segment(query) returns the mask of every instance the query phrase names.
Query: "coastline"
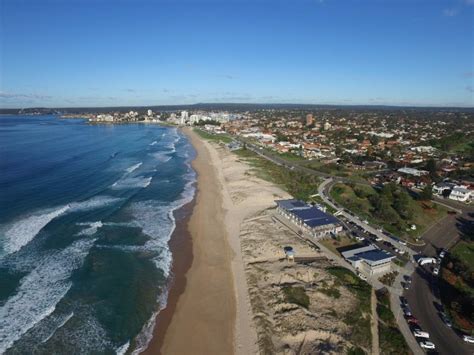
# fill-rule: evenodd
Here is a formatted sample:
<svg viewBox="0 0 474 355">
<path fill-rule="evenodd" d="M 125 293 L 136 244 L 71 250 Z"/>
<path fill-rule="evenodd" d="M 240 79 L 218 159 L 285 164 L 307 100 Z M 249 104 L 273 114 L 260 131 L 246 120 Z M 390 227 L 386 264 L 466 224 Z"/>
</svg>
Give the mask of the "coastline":
<svg viewBox="0 0 474 355">
<path fill-rule="evenodd" d="M 186 285 L 186 274 L 192 264 L 193 257 L 192 246 L 192 239 L 188 229 L 188 225 L 195 203 L 195 197 L 193 200 L 173 212 L 176 223 L 176 226 L 170 238 L 169 245 L 173 258 L 171 270 L 171 275 L 166 303 L 165 307 L 159 311 L 156 317 L 152 337 L 149 342 L 146 349 L 141 353 L 145 354 L 161 354 L 161 346 L 166 333 L 174 313 L 180 295 L 184 292 Z"/>
<path fill-rule="evenodd" d="M 218 176 L 217 167 L 213 164 L 211 153 L 204 142 L 191 131 L 183 128 L 183 133 L 187 136 L 196 151 L 196 156 L 192 165 L 197 174 L 197 184 L 195 197 L 192 203 L 192 213 L 186 218 L 179 220 L 173 236 L 173 272 L 174 278 L 170 288 L 167 305 L 157 316 L 152 338 L 145 353 L 150 354 L 186 354 L 192 349 L 192 354 L 234 354 L 234 342 L 236 311 L 236 295 L 234 291 L 234 280 L 231 263 L 234 253 L 228 242 L 225 220 L 226 212 L 223 206 L 223 186 Z M 186 244 L 186 237 L 180 241 L 185 242 L 182 246 L 175 240 L 187 234 L 190 238 Z M 190 253 L 180 250 L 189 246 Z"/>
</svg>

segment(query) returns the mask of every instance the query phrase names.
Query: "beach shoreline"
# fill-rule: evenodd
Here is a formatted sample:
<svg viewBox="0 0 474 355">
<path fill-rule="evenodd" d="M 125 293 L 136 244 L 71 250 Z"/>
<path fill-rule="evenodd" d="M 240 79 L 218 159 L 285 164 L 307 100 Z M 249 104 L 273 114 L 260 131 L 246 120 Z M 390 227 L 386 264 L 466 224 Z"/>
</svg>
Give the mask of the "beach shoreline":
<svg viewBox="0 0 474 355">
<path fill-rule="evenodd" d="M 171 276 L 168 286 L 168 293 L 165 307 L 159 311 L 156 317 L 152 337 L 149 342 L 146 349 L 143 354 L 161 354 L 161 346 L 167 330 L 173 316 L 180 295 L 184 292 L 186 285 L 186 274 L 191 266 L 193 258 L 192 247 L 192 239 L 188 229 L 188 225 L 195 203 L 195 196 L 192 201 L 184 205 L 173 212 L 174 217 L 176 222 L 176 226 L 171 236 L 168 244 L 173 257 L 171 272 Z"/>
<path fill-rule="evenodd" d="M 197 152 L 191 165 L 197 174 L 197 185 L 191 214 L 189 218 L 178 221 L 173 238 L 181 236 L 184 229 L 189 232 L 191 251 L 190 257 L 175 248 L 173 255 L 173 271 L 175 262 L 181 274 L 176 274 L 170 288 L 167 307 L 158 314 L 152 339 L 145 354 L 186 354 L 191 352 L 195 354 L 233 354 L 236 312 L 236 296 L 234 290 L 234 282 L 231 264 L 233 257 L 233 252 L 228 242 L 221 182 L 218 178 L 217 168 L 212 160 L 211 153 L 205 143 L 190 130 L 182 129 Z M 187 260 L 190 268 L 180 268 L 180 263 L 184 266 Z"/>
</svg>

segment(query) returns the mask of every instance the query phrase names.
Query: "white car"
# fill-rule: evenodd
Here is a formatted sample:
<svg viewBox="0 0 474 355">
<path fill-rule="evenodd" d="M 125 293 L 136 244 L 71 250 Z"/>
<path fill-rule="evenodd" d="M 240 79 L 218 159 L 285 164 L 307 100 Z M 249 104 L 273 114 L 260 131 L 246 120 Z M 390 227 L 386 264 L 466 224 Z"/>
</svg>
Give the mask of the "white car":
<svg viewBox="0 0 474 355">
<path fill-rule="evenodd" d="M 402 245 L 406 246 L 407 244 L 407 242 L 403 240 L 399 240 L 399 243 Z"/>
<path fill-rule="evenodd" d="M 435 349 L 435 345 L 432 342 L 426 341 L 422 342 L 419 343 L 419 344 L 421 348 L 430 349 Z"/>
<path fill-rule="evenodd" d="M 438 275 L 439 273 L 439 268 L 434 268 L 433 273 L 434 275 Z"/>
<path fill-rule="evenodd" d="M 413 333 L 415 337 L 425 338 L 429 338 L 429 333 L 422 331 L 417 331 L 419 330 L 413 332 Z"/>
<path fill-rule="evenodd" d="M 364 281 L 367 281 L 367 277 L 360 273 L 357 274 L 360 279 Z"/>
<path fill-rule="evenodd" d="M 418 260 L 418 264 L 421 266 L 427 264 L 436 263 L 436 259 L 432 257 L 423 257 Z"/>
<path fill-rule="evenodd" d="M 474 338 L 473 336 L 463 335 L 463 340 L 466 342 L 470 343 L 474 343 Z"/>
</svg>

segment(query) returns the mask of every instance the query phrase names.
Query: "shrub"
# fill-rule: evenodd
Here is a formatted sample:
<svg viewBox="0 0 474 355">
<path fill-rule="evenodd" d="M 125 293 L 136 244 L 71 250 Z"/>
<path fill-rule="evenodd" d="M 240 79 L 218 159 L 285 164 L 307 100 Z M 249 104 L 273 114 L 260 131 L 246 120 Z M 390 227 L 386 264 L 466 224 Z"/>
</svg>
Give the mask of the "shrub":
<svg viewBox="0 0 474 355">
<path fill-rule="evenodd" d="M 283 290 L 285 296 L 286 302 L 296 304 L 301 306 L 305 308 L 309 308 L 309 298 L 305 291 L 303 287 L 284 287 Z"/>
</svg>

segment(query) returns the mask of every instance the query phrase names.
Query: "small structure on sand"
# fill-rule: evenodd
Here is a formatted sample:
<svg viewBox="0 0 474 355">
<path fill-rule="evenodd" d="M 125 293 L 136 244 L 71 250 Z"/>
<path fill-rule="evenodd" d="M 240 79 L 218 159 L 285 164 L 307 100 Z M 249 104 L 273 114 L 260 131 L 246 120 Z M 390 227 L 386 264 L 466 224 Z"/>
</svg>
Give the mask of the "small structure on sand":
<svg viewBox="0 0 474 355">
<path fill-rule="evenodd" d="M 294 262 L 295 253 L 293 247 L 289 246 L 285 246 L 284 249 L 284 253 L 285 251 L 286 258 L 288 262 Z"/>
</svg>

